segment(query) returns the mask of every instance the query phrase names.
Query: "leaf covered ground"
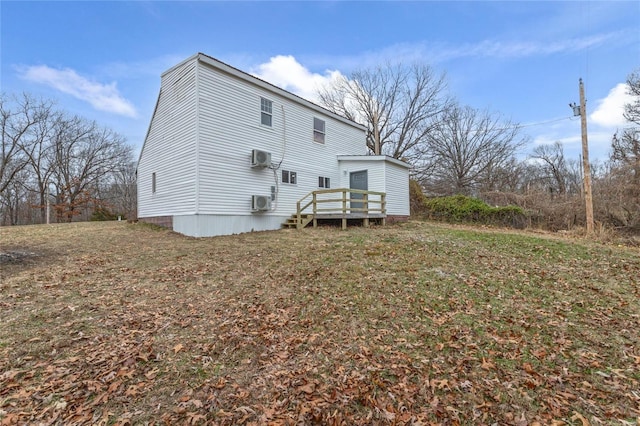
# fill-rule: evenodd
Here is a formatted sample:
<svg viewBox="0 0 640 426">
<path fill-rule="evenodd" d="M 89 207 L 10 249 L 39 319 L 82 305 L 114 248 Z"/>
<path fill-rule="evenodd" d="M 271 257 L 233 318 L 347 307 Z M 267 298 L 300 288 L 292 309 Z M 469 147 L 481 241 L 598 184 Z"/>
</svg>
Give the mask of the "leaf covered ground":
<svg viewBox="0 0 640 426">
<path fill-rule="evenodd" d="M 640 424 L 640 252 L 636 249 L 538 235 L 489 230 L 475 230 L 418 222 L 375 228 L 282 230 L 196 240 L 146 225 L 115 222 L 0 228 L 0 424 L 322 424 L 375 425 L 444 424 L 557 425 Z"/>
</svg>

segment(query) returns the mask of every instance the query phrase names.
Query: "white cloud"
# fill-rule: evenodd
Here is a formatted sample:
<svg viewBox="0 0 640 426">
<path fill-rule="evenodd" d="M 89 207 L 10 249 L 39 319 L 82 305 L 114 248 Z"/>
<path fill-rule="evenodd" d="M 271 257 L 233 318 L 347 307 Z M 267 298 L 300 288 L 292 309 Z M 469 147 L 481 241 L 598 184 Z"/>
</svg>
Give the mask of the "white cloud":
<svg viewBox="0 0 640 426">
<path fill-rule="evenodd" d="M 625 125 L 626 121 L 623 116 L 624 110 L 624 105 L 632 101 L 632 97 L 627 92 L 627 86 L 623 83 L 619 83 L 612 89 L 610 91 L 606 97 L 597 101 L 596 106 L 593 113 L 590 114 L 590 119 L 597 125 L 608 127 L 615 127 Z"/>
<path fill-rule="evenodd" d="M 119 92 L 115 82 L 108 84 L 104 84 L 90 80 L 80 75 L 74 70 L 69 68 L 59 69 L 52 68 L 45 65 L 22 67 L 19 70 L 21 78 L 38 83 L 46 85 L 76 98 L 87 102 L 92 105 L 95 109 L 129 117 L 136 117 L 137 113 L 133 104 L 123 97 Z"/>
<path fill-rule="evenodd" d="M 613 32 L 601 33 L 583 37 L 577 37 L 554 40 L 547 40 L 532 38 L 527 40 L 499 39 L 495 38 L 480 40 L 471 43 L 455 44 L 435 40 L 412 42 L 397 43 L 378 49 L 366 51 L 354 56 L 328 55 L 305 55 L 305 62 L 314 65 L 330 64 L 336 69 L 347 71 L 374 66 L 387 61 L 393 63 L 427 62 L 434 65 L 467 58 L 479 58 L 516 59 L 532 57 L 543 57 L 583 51 L 587 49 L 592 49 L 605 44 L 620 43 L 628 44 L 636 41 L 637 37 L 634 32 L 627 30 L 620 30 Z"/>
<path fill-rule="evenodd" d="M 602 44 L 614 37 L 614 34 L 602 34 L 587 37 L 553 41 L 549 42 L 541 41 L 484 41 L 478 44 L 466 46 L 460 49 L 456 54 L 460 56 L 482 56 L 504 58 L 515 58 L 537 56 L 543 56 L 569 52 L 579 51 Z"/>
<path fill-rule="evenodd" d="M 341 76 L 341 72 L 328 70 L 323 74 L 314 73 L 310 71 L 302 65 L 292 56 L 279 55 L 271 58 L 268 62 L 258 65 L 252 74 L 255 76 L 313 102 L 317 102 L 317 90 Z"/>
</svg>

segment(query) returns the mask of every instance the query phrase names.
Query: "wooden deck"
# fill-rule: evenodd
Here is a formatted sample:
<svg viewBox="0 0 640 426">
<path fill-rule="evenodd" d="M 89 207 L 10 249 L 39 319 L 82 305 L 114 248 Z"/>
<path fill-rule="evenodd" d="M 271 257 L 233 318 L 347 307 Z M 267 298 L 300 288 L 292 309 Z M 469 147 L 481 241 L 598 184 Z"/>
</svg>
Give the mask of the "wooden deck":
<svg viewBox="0 0 640 426">
<path fill-rule="evenodd" d="M 316 227 L 320 224 L 340 224 L 343 230 L 351 223 L 359 223 L 363 226 L 368 227 L 372 221 L 384 225 L 386 221 L 386 194 L 380 192 L 340 188 L 314 191 L 308 194 L 297 202 L 297 211 L 284 223 L 282 227 L 301 229 L 311 224 Z"/>
</svg>

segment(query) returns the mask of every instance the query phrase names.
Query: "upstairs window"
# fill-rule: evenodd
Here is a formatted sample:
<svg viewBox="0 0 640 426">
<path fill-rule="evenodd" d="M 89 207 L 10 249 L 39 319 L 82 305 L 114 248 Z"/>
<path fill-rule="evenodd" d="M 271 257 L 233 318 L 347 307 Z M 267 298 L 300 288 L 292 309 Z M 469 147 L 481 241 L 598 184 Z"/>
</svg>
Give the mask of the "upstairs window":
<svg viewBox="0 0 640 426">
<path fill-rule="evenodd" d="M 314 117 L 313 122 L 313 140 L 316 142 L 324 144 L 325 142 L 325 121 Z"/>
<path fill-rule="evenodd" d="M 321 188 L 330 188 L 330 179 L 329 177 L 325 177 L 319 176 L 318 186 Z"/>
<path fill-rule="evenodd" d="M 261 97 L 261 124 L 272 128 L 272 101 Z"/>
<path fill-rule="evenodd" d="M 282 183 L 292 184 L 296 184 L 297 182 L 297 173 L 293 171 L 283 170 L 282 171 Z"/>
</svg>

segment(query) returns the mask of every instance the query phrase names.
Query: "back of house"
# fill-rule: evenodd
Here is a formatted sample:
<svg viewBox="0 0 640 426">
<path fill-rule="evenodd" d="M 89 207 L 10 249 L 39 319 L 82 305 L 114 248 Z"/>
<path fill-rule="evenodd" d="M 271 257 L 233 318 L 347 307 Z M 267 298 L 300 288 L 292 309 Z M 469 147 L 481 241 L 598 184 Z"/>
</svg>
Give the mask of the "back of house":
<svg viewBox="0 0 640 426">
<path fill-rule="evenodd" d="M 296 202 L 315 189 L 349 187 L 352 173 L 359 171 L 346 168 L 340 158 L 366 157 L 366 128 L 284 90 L 199 52 L 162 74 L 160 92 L 138 163 L 138 216 L 140 220 L 162 225 L 184 234 L 198 237 L 277 229 L 296 211 Z M 351 160 L 350 166 L 363 167 Z M 406 202 L 408 216 L 408 196 Z"/>
</svg>

